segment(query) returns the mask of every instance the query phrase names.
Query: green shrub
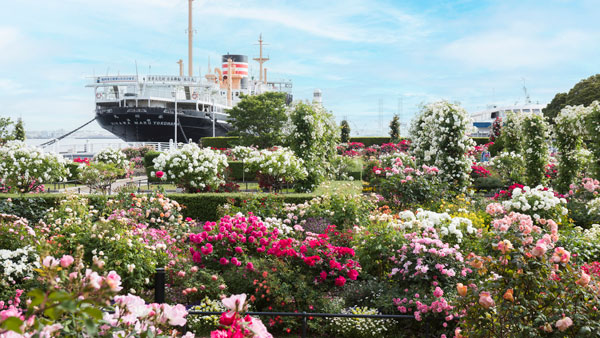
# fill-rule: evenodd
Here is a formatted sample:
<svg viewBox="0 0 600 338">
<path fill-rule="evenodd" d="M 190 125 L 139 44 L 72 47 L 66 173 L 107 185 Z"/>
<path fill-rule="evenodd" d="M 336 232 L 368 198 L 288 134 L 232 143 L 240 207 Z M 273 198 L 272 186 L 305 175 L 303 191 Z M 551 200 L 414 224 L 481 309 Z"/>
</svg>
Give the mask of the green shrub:
<svg viewBox="0 0 600 338">
<path fill-rule="evenodd" d="M 503 182 L 500 178 L 496 177 L 479 177 L 474 180 L 473 185 L 476 190 L 481 191 L 493 191 L 500 188 L 504 187 L 504 183 Z"/>
<path fill-rule="evenodd" d="M 239 137 L 235 136 L 233 137 L 205 137 L 201 139 L 202 148 L 203 147 L 208 147 L 220 149 L 225 148 L 232 148 L 236 145 L 238 144 Z"/>
<path fill-rule="evenodd" d="M 391 137 L 388 136 L 384 137 L 350 137 L 349 143 L 350 142 L 358 142 L 363 143 L 365 147 L 368 147 L 374 145 L 381 145 L 385 143 L 389 143 L 390 142 L 390 138 Z"/>
<path fill-rule="evenodd" d="M 48 209 L 55 207 L 65 198 L 66 194 L 58 194 L 43 193 L 39 194 L 35 194 L 35 197 L 26 195 L 8 194 L 0 194 L 0 213 L 10 214 L 25 218 L 33 224 L 44 217 Z M 85 197 L 89 200 L 89 205 L 93 206 L 95 210 L 102 211 L 105 209 L 106 203 L 108 196 L 104 195 L 94 195 L 90 194 Z"/>
<path fill-rule="evenodd" d="M 143 160 L 146 173 L 149 182 L 160 182 L 161 180 L 154 176 L 150 174 L 155 171 L 153 160 L 161 154 L 161 152 L 160 152 L 152 150 L 146 153 Z"/>
<path fill-rule="evenodd" d="M 472 137 L 472 139 L 476 144 L 477 145 L 484 145 L 490 142 L 489 138 L 487 137 Z"/>
</svg>

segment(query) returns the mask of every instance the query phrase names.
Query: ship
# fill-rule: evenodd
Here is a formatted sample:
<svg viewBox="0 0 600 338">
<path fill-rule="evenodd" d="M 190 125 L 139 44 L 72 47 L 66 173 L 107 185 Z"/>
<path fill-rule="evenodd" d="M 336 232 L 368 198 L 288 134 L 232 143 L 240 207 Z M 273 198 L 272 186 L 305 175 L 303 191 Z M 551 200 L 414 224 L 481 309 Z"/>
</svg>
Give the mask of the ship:
<svg viewBox="0 0 600 338">
<path fill-rule="evenodd" d="M 494 122 L 498 117 L 505 121 L 507 113 L 512 112 L 519 114 L 526 113 L 532 113 L 542 115 L 542 111 L 546 106 L 545 104 L 531 103 L 526 103 L 522 104 L 518 104 L 505 106 L 491 105 L 485 109 L 471 114 L 471 117 L 473 121 L 473 127 L 477 130 L 469 136 L 476 137 L 489 137 Z"/>
<path fill-rule="evenodd" d="M 518 114 L 527 114 L 531 113 L 539 115 L 543 114 L 543 110 L 547 104 L 533 103 L 524 84 L 523 89 L 525 98 L 522 104 L 518 101 L 511 105 L 502 106 L 496 105 L 489 105 L 483 110 L 471 114 L 471 118 L 473 122 L 473 128 L 474 132 L 469 135 L 472 137 L 489 137 L 494 121 L 498 118 L 505 120 L 508 113 L 512 112 Z"/>
<path fill-rule="evenodd" d="M 184 75 L 183 61 L 179 59 L 179 75 L 117 75 L 95 76 L 87 86 L 94 89 L 96 120 L 100 126 L 126 142 L 196 142 L 205 137 L 225 136 L 232 128 L 231 120 L 227 112 L 241 100 L 242 95 L 256 95 L 271 91 L 286 93 L 286 103 L 289 104 L 293 101 L 291 80 L 267 81 L 267 70 L 262 64 L 270 59 L 263 56 L 263 45 L 262 34 L 259 35 L 259 57 L 253 59 L 259 63 L 259 78 L 249 77 L 248 55 L 228 54 L 222 55 L 220 66 L 211 71 L 210 59 L 207 74 L 194 76 L 192 70 L 192 0 L 188 0 L 189 5 L 188 36 L 188 76 Z"/>
</svg>

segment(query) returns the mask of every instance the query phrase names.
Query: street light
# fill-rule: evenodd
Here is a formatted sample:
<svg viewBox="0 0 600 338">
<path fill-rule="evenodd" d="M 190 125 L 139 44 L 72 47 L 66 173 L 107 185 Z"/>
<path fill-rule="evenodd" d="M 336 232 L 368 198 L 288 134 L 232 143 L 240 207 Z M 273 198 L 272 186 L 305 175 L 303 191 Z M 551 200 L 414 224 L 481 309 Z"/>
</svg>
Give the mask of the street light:
<svg viewBox="0 0 600 338">
<path fill-rule="evenodd" d="M 174 140 L 175 150 L 177 147 L 177 88 L 176 86 L 174 90 L 172 93 L 174 97 L 175 101 L 174 120 Z"/>
<path fill-rule="evenodd" d="M 214 99 L 210 100 L 212 101 L 211 109 L 212 113 L 212 125 L 213 137 L 215 137 L 215 114 Z"/>
</svg>

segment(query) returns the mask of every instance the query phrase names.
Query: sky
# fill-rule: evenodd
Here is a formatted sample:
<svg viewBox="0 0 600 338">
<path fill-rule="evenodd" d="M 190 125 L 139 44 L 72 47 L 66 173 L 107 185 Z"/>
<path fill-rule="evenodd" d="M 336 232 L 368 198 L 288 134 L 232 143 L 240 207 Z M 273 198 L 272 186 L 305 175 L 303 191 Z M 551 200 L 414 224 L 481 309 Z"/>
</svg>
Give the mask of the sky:
<svg viewBox="0 0 600 338">
<path fill-rule="evenodd" d="M 260 33 L 267 44 L 264 49 L 270 60 L 265 63 L 269 79 L 292 79 L 294 99 L 310 100 L 315 89 L 323 90 L 323 105 L 334 114 L 338 122 L 347 118 L 353 135 L 387 135 L 393 114 L 399 114 L 404 135 L 411 120 L 423 104 L 443 100 L 460 103 L 469 113 L 484 109 L 489 105 L 511 105 L 525 100 L 524 85 L 533 102 L 549 103 L 557 92 L 566 92 L 578 81 L 600 72 L 600 7 L 598 1 L 543 0 L 539 1 L 429 0 L 396 1 L 388 0 L 299 1 L 243 0 L 195 0 L 193 4 L 194 26 L 194 70 L 205 75 L 209 58 L 214 68 L 223 53 L 243 54 L 258 57 L 257 39 Z M 187 68 L 187 0 L 20 0 L 16 1 L 0 0 L 0 116 L 23 119 L 27 130 L 75 129 L 94 117 L 93 89 L 84 87 L 92 75 L 133 74 L 142 73 L 178 75 L 177 59 L 183 59 Z M 258 75 L 258 65 L 252 61 L 251 72 Z M 85 128 L 89 130 L 102 129 L 95 123 Z"/>
</svg>

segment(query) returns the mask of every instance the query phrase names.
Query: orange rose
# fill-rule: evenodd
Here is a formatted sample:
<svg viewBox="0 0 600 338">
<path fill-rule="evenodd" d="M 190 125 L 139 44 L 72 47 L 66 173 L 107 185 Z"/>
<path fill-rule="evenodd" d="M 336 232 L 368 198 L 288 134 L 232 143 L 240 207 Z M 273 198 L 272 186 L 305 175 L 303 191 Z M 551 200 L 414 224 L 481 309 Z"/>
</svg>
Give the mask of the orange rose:
<svg viewBox="0 0 600 338">
<path fill-rule="evenodd" d="M 463 283 L 458 283 L 456 287 L 457 287 L 457 291 L 459 295 L 463 297 L 466 296 L 468 287 L 467 286 L 462 284 Z"/>
<path fill-rule="evenodd" d="M 509 301 L 514 302 L 513 293 L 513 289 L 509 289 L 504 293 L 503 297 L 504 299 Z"/>
</svg>

